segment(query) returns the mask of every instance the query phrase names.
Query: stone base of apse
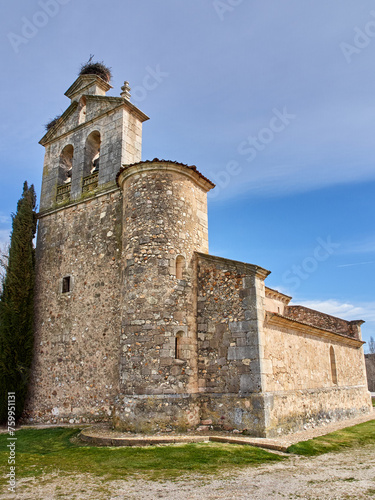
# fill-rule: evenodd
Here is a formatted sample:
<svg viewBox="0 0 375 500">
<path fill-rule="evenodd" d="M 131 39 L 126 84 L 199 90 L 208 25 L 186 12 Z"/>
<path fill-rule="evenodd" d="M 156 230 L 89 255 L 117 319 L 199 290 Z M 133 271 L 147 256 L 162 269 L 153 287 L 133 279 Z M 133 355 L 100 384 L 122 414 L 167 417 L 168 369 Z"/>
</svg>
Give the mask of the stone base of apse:
<svg viewBox="0 0 375 500">
<path fill-rule="evenodd" d="M 345 387 L 341 388 L 289 391 L 277 393 L 253 393 L 241 397 L 236 394 L 133 395 L 121 396 L 115 407 L 113 417 L 113 426 L 116 430 L 140 433 L 148 433 L 195 430 L 199 426 L 207 426 L 207 430 L 224 431 L 236 430 L 249 435 L 259 437 L 274 437 L 351 418 L 370 413 L 372 409 L 370 393 L 363 387 Z"/>
</svg>

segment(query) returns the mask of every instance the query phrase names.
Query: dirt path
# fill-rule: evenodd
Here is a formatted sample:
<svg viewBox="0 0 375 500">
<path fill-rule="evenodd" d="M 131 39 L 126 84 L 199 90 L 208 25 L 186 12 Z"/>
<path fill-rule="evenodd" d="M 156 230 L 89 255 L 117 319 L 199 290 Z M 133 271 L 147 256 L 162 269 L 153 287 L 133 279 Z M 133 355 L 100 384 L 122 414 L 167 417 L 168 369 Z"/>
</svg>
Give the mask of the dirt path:
<svg viewBox="0 0 375 500">
<path fill-rule="evenodd" d="M 375 446 L 371 446 L 339 453 L 333 453 L 311 458 L 292 456 L 284 462 L 256 467 L 250 467 L 210 478 L 195 475 L 176 481 L 154 482 L 139 480 L 130 480 L 106 482 L 90 475 L 70 476 L 47 475 L 37 481 L 33 480 L 20 480 L 16 497 L 3 492 L 0 496 L 0 500 L 53 500 L 57 499 L 82 500 L 121 500 L 125 499 L 138 500 L 173 499 L 179 500 L 254 499 L 276 500 L 281 499 L 375 499 Z"/>
</svg>

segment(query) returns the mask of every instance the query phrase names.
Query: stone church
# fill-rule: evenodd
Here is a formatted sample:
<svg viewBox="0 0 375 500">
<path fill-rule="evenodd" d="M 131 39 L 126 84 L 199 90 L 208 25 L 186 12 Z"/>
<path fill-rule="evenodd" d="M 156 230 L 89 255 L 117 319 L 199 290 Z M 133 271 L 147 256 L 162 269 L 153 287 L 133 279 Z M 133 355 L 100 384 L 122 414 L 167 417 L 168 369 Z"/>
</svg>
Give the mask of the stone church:
<svg viewBox="0 0 375 500">
<path fill-rule="evenodd" d="M 210 255 L 208 248 L 207 193 L 215 185 L 196 168 L 176 161 L 141 160 L 142 124 L 149 118 L 130 101 L 129 87 L 126 81 L 119 97 L 105 95 L 112 88 L 107 78 L 92 73 L 79 76 L 65 93 L 72 103 L 39 142 L 45 149 L 37 244 L 36 337 L 32 377 L 25 419 L 37 423 L 112 422 L 117 429 L 139 432 L 148 432 L 195 429 L 204 419 L 215 429 L 237 429 L 255 436 L 274 436 L 324 422 L 353 417 L 370 411 L 372 407 L 367 385 L 360 321 L 347 321 L 289 303 L 292 298 L 264 285 L 269 271 L 259 266 Z"/>
</svg>

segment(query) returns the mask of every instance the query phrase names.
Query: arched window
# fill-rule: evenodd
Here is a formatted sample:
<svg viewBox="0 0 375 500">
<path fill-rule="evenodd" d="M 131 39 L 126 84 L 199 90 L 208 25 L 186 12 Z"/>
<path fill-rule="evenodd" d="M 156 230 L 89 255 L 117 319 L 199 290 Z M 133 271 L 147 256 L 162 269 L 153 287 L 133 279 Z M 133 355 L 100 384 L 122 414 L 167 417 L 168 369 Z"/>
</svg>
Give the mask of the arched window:
<svg viewBox="0 0 375 500">
<path fill-rule="evenodd" d="M 335 354 L 333 346 L 331 346 L 330 349 L 330 363 L 331 369 L 332 383 L 335 385 L 337 385 L 337 374 L 336 361 Z"/>
<path fill-rule="evenodd" d="M 176 259 L 176 278 L 181 280 L 182 278 L 183 280 L 183 275 L 185 268 L 185 259 L 182 255 L 178 255 Z"/>
<path fill-rule="evenodd" d="M 84 96 L 80 99 L 78 109 L 78 124 L 80 124 L 85 123 L 86 119 L 86 99 Z"/>
<path fill-rule="evenodd" d="M 60 155 L 59 169 L 58 176 L 58 184 L 60 185 L 67 184 L 71 182 L 74 150 L 73 146 L 69 144 L 69 145 L 65 146 Z"/>
<path fill-rule="evenodd" d="M 85 148 L 85 157 L 84 176 L 87 176 L 94 173 L 99 172 L 100 142 L 101 144 L 100 133 L 97 131 L 92 131 L 87 138 Z"/>
<path fill-rule="evenodd" d="M 175 338 L 175 359 L 182 359 L 182 343 L 181 341 L 184 333 L 182 332 L 184 331 L 178 331 Z"/>
</svg>

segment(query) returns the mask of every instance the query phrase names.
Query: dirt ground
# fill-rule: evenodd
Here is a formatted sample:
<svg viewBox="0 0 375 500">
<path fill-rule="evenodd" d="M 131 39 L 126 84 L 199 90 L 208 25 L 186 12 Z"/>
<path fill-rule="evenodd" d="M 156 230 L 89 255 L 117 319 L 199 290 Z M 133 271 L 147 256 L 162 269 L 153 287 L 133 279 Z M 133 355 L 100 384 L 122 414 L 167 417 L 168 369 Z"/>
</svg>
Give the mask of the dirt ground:
<svg viewBox="0 0 375 500">
<path fill-rule="evenodd" d="M 237 470 L 212 477 L 202 476 L 196 474 L 173 481 L 156 482 L 141 480 L 105 481 L 89 475 L 71 476 L 47 475 L 37 480 L 30 479 L 19 481 L 16 497 L 3 491 L 0 495 L 0 500 L 53 500 L 57 499 L 82 500 L 121 500 L 125 499 L 140 500 L 170 499 L 187 500 L 198 499 L 202 500 L 227 499 L 268 499 L 272 500 L 285 499 L 362 499 L 375 498 L 375 446 L 371 445 L 358 449 L 337 453 L 326 454 L 312 458 L 292 456 L 284 462 Z"/>
</svg>

